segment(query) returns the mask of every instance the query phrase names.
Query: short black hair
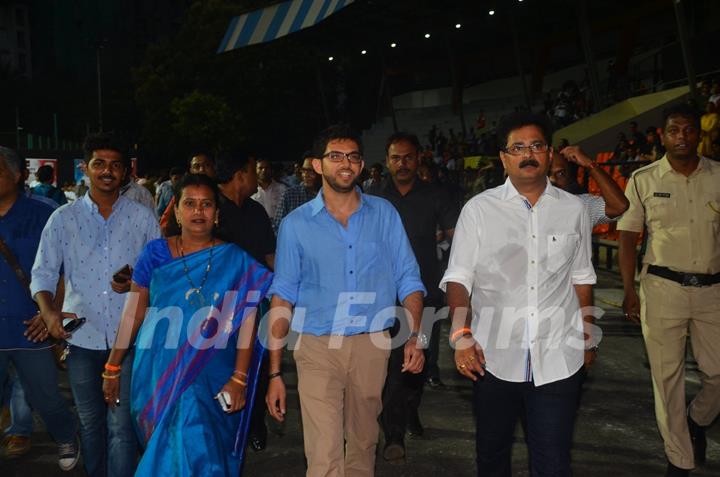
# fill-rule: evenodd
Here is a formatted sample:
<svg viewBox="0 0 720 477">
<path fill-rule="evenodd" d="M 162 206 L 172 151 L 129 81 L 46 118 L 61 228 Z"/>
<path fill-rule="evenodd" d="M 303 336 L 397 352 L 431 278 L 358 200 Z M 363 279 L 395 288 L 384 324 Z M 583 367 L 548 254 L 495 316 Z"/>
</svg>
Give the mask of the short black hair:
<svg viewBox="0 0 720 477">
<path fill-rule="evenodd" d="M 187 174 L 178 182 L 173 191 L 174 192 L 175 206 L 178 207 L 180 203 L 181 196 L 184 189 L 190 186 L 207 186 L 213 193 L 215 202 L 219 207 L 220 195 L 219 189 L 215 181 L 204 174 Z"/>
<path fill-rule="evenodd" d="M 383 165 L 380 163 L 375 163 L 371 166 L 370 170 L 375 169 L 382 173 L 384 169 Z"/>
<path fill-rule="evenodd" d="M 204 151 L 198 151 L 193 153 L 188 157 L 187 164 L 188 168 L 190 167 L 193 159 L 194 158 L 201 155 L 206 157 L 214 164 L 215 160 L 213 156 L 210 154 Z"/>
<path fill-rule="evenodd" d="M 172 167 L 169 172 L 169 176 L 177 175 L 181 175 L 185 174 L 185 168 L 180 166 L 174 166 L 176 167 Z"/>
<path fill-rule="evenodd" d="M 415 148 L 418 153 L 422 151 L 420 142 L 416 134 L 400 131 L 394 133 L 388 137 L 385 145 L 385 149 L 386 155 L 389 153 L 389 149 L 391 145 L 397 142 L 404 141 L 408 142 Z"/>
<path fill-rule="evenodd" d="M 54 174 L 54 170 L 52 166 L 46 164 L 38 168 L 36 172 L 36 177 L 39 182 L 44 183 L 52 182 Z"/>
<path fill-rule="evenodd" d="M 549 144 L 552 138 L 553 129 L 547 117 L 543 115 L 525 111 L 521 111 L 503 116 L 498 123 L 496 130 L 497 141 L 501 151 L 506 147 L 509 135 L 514 130 L 527 126 L 537 126 L 541 131 L 545 140 Z"/>
<path fill-rule="evenodd" d="M 237 151 L 231 152 L 225 151 L 219 153 L 214 161 L 215 165 L 215 179 L 218 184 L 226 184 L 231 181 L 236 172 L 242 170 L 247 171 L 251 162 L 252 157 L 245 153 Z"/>
<path fill-rule="evenodd" d="M 304 152 L 301 159 L 300 158 L 299 164 L 302 165 L 306 159 L 314 159 L 315 157 L 315 155 L 313 151 L 312 150 L 308 150 Z"/>
<path fill-rule="evenodd" d="M 128 156 L 128 148 L 127 143 L 122 136 L 115 132 L 110 132 L 102 132 L 91 134 L 86 137 L 83 145 L 84 157 L 87 163 L 91 160 L 94 152 L 98 150 L 112 150 L 121 154 L 123 162 L 127 168 L 130 163 Z"/>
<path fill-rule="evenodd" d="M 672 105 L 663 110 L 663 128 L 665 128 L 670 117 L 675 116 L 680 116 L 692 120 L 699 128 L 700 126 L 701 115 L 697 108 L 685 102 L 680 102 Z"/>
<path fill-rule="evenodd" d="M 329 127 L 319 133 L 314 142 L 312 151 L 315 158 L 322 158 L 328 143 L 334 140 L 353 140 L 358 146 L 359 151 L 362 156 L 363 152 L 363 145 L 360 135 L 352 128 L 346 124 L 337 124 Z"/>
</svg>

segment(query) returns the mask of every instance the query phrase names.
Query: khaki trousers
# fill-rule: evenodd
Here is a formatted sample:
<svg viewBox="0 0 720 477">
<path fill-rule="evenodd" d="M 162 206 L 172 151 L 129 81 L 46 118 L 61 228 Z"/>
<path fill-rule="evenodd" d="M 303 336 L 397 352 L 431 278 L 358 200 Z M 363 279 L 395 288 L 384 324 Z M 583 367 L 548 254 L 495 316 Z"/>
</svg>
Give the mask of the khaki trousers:
<svg viewBox="0 0 720 477">
<path fill-rule="evenodd" d="M 375 457 L 379 433 L 378 417 L 382 409 L 381 395 L 386 376 L 389 353 L 389 334 L 384 332 L 343 337 L 302 335 L 294 352 L 298 375 L 298 387 L 303 425 L 304 447 L 308 466 L 307 477 L 368 477 L 374 475 Z"/>
<path fill-rule="evenodd" d="M 689 413 L 694 422 L 702 426 L 708 426 L 720 412 L 720 284 L 707 287 L 684 287 L 672 281 L 649 274 L 641 280 L 640 292 L 642 328 L 651 369 L 657 424 L 664 442 L 665 450 L 668 460 L 677 467 L 689 470 L 695 466 L 687 422 L 687 410 L 685 396 L 685 371 L 686 337 L 690 335 L 693 353 L 702 374 L 702 388 L 690 404 Z"/>
</svg>

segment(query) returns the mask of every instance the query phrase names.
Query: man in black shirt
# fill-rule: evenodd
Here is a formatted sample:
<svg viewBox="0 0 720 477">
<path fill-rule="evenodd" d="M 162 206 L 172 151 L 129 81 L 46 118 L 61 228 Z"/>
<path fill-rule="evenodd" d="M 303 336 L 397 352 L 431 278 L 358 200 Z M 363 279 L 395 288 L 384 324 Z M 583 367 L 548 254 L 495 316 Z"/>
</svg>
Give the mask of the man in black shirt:
<svg viewBox="0 0 720 477">
<path fill-rule="evenodd" d="M 219 154 L 215 162 L 215 177 L 221 191 L 218 226 L 218 237 L 225 241 L 236 244 L 257 260 L 273 270 L 274 264 L 276 241 L 270 220 L 263 206 L 249 197 L 257 191 L 257 177 L 255 159 L 241 154 Z M 266 447 L 267 429 L 264 421 L 266 406 L 262 399 L 256 399 L 253 405 L 248 441 L 250 446 L 256 451 L 262 450 Z M 267 391 L 267 355 L 261 368 L 257 391 L 257 396 L 264 396 Z"/>
<path fill-rule="evenodd" d="M 443 299 L 438 286 L 441 277 L 440 263 L 437 254 L 437 243 L 444 238 L 450 240 L 458 217 L 459 211 L 445 190 L 439 187 L 420 181 L 417 173 L 420 162 L 420 142 L 414 134 L 398 132 L 389 137 L 386 146 L 386 160 L 389 176 L 373 193 L 390 201 L 398 211 L 409 239 L 420 269 L 422 281 L 428 292 L 425 302 L 425 307 L 441 307 Z M 418 337 L 419 342 L 425 341 L 424 346 L 428 345 L 425 374 L 413 375 L 402 373 L 403 351 L 401 347 L 391 352 L 387 379 L 383 393 L 383 410 L 381 419 L 385 440 L 383 455 L 387 460 L 403 459 L 405 454 L 404 435 L 407 429 L 411 435 L 422 435 L 423 430 L 418 413 L 425 377 L 430 377 L 438 381 L 437 358 L 439 343 L 437 320 L 423 318 L 423 328 L 431 333 L 430 344 L 424 334 Z"/>
</svg>

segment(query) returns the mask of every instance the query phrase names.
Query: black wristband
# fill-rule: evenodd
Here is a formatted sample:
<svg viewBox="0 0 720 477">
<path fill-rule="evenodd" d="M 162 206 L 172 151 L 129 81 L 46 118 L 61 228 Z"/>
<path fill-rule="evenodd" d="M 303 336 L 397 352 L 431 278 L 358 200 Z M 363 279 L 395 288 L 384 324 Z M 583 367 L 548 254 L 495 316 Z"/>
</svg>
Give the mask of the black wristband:
<svg viewBox="0 0 720 477">
<path fill-rule="evenodd" d="M 279 372 L 272 373 L 268 375 L 268 379 L 270 380 L 274 378 L 282 376 L 282 372 L 281 371 L 277 371 Z"/>
</svg>

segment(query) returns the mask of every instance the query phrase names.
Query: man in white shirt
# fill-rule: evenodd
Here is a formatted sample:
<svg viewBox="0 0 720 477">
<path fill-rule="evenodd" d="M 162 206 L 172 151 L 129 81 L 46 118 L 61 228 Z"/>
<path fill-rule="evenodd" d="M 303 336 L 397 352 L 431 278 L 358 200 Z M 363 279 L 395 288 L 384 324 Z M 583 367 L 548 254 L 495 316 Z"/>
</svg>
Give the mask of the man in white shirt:
<svg viewBox="0 0 720 477">
<path fill-rule="evenodd" d="M 270 162 L 265 159 L 259 159 L 256 164 L 258 181 L 258 191 L 250 197 L 260 203 L 265 209 L 268 215 L 271 219 L 275 217 L 276 211 L 279 204 L 287 187 L 286 185 L 274 180 L 272 174 L 272 168 Z"/>
<path fill-rule="evenodd" d="M 446 292 L 454 325 L 451 337 L 456 349 L 455 358 L 458 371 L 474 382 L 474 404 L 476 424 L 477 475 L 511 476 L 511 449 L 515 425 L 521 413 L 525 413 L 531 466 L 536 475 L 569 476 L 572 433 L 584 365 L 591 366 L 596 352 L 590 345 L 591 326 L 583 326 L 593 318 L 580 308 L 592 305 L 592 285 L 597 280 L 592 266 L 589 219 L 582 202 L 576 197 L 550 185 L 547 175 L 552 159 L 550 126 L 544 117 L 528 113 L 515 113 L 502 119 L 497 130 L 501 161 L 509 177 L 504 184 L 477 195 L 465 205 L 455 230 L 449 265 L 440 285 Z M 468 312 L 472 294 L 472 313 Z"/>
</svg>

